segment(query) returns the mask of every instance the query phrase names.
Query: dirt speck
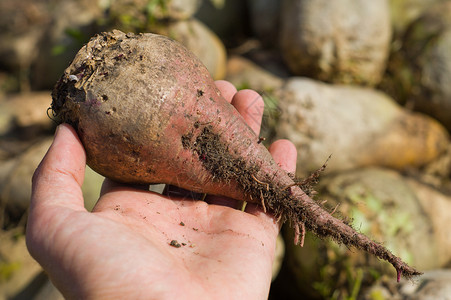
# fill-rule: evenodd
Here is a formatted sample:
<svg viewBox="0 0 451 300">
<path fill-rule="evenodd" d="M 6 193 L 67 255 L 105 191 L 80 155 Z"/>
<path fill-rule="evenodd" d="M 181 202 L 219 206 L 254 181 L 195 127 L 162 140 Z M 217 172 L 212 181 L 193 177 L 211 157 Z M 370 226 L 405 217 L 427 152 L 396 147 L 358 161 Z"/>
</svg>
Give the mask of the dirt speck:
<svg viewBox="0 0 451 300">
<path fill-rule="evenodd" d="M 180 248 L 182 246 L 177 240 L 173 240 L 168 244 L 171 246 L 176 248 Z"/>
</svg>

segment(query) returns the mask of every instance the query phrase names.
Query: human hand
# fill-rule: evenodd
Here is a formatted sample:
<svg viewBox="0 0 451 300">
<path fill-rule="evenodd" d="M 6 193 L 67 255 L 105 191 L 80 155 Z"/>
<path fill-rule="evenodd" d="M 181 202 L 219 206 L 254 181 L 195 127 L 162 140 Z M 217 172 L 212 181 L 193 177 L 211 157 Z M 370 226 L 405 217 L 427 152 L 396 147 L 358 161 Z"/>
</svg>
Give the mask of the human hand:
<svg viewBox="0 0 451 300">
<path fill-rule="evenodd" d="M 32 196 L 27 229 L 27 246 L 32 256 L 40 263 L 55 285 L 66 298 L 151 299 L 209 299 L 260 299 L 267 298 L 270 286 L 272 265 L 279 226 L 271 214 L 264 213 L 256 204 L 247 204 L 245 212 L 235 209 L 237 201 L 221 197 L 208 197 L 207 201 L 188 200 L 182 197 L 170 197 L 106 180 L 102 188 L 101 195 L 92 213 L 85 210 L 83 203 L 82 185 L 86 160 L 84 149 L 74 130 L 69 125 L 59 125 L 53 143 L 34 175 Z M 263 103 L 256 92 L 245 90 L 239 92 L 229 83 L 220 80 L 217 85 L 224 97 L 234 105 L 253 129 L 259 134 Z M 292 144 L 284 139 L 271 144 L 270 151 L 276 161 L 288 172 L 294 172 L 297 151 Z"/>
</svg>

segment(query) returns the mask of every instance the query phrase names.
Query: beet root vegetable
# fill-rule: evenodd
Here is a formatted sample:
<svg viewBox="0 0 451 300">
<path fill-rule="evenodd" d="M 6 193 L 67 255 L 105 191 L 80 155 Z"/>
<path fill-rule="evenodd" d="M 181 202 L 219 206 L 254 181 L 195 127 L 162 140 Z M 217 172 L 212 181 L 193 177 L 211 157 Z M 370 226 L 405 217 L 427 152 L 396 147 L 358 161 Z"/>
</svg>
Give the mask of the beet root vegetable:
<svg viewBox="0 0 451 300">
<path fill-rule="evenodd" d="M 269 153 L 232 105 L 223 99 L 206 69 L 195 56 L 178 43 L 160 35 L 148 34 L 135 35 L 114 31 L 96 36 L 80 50 L 57 84 L 53 92 L 52 110 L 55 117 L 60 121 L 72 124 L 77 131 L 86 151 L 88 165 L 101 174 L 114 180 L 127 183 L 162 183 L 174 185 L 196 192 L 219 195 L 260 203 L 264 209 L 271 209 L 277 217 L 290 221 L 296 232 L 295 242 L 302 241 L 306 229 L 322 237 L 330 237 L 340 243 L 361 249 L 388 261 L 397 269 L 398 278 L 402 275 L 407 277 L 420 274 L 380 244 L 357 232 L 349 225 L 333 217 L 303 191 L 286 172 L 279 168 Z"/>
</svg>

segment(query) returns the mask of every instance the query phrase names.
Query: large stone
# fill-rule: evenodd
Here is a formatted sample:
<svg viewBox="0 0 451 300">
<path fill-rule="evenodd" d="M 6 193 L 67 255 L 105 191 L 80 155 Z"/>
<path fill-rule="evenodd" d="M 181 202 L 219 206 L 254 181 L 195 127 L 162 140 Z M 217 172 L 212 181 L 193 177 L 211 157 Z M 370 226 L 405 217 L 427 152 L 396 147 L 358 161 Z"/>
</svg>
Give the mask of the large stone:
<svg viewBox="0 0 451 300">
<path fill-rule="evenodd" d="M 98 2 L 89 0 L 66 0 L 64 1 L 56 1 L 55 5 L 49 7 L 51 14 L 51 20 L 38 44 L 36 44 L 33 50 L 39 57 L 33 61 L 30 75 L 32 88 L 36 90 L 48 89 L 52 89 L 64 70 L 84 43 L 88 41 L 90 37 L 99 31 L 98 20 L 105 14 Z"/>
<path fill-rule="evenodd" d="M 165 1 L 152 1 L 155 3 L 163 3 L 159 5 L 161 6 L 155 5 L 156 6 L 153 12 L 153 16 L 162 19 L 166 19 L 168 18 L 174 20 L 181 20 L 191 18 L 197 11 L 201 4 L 202 0 L 167 0 Z M 149 0 L 146 1 L 148 8 L 149 6 Z"/>
<path fill-rule="evenodd" d="M 400 169 L 423 166 L 445 151 L 449 144 L 449 137 L 446 131 L 439 123 L 424 115 L 414 114 L 404 110 L 389 97 L 385 94 L 371 89 L 352 86 L 336 86 L 323 83 L 304 78 L 293 78 L 288 80 L 279 96 L 280 118 L 277 129 L 277 138 L 287 138 L 295 144 L 298 150 L 297 172 L 301 175 L 316 170 L 332 155 L 325 172 L 338 171 L 372 165 Z"/>
<path fill-rule="evenodd" d="M 54 123 L 47 114 L 47 111 L 51 104 L 52 100 L 50 91 L 42 91 L 40 92 L 21 93 L 5 97 L 5 99 L 0 101 L 0 135 L 4 135 L 11 134 L 15 131 L 20 130 L 22 131 L 29 130 L 28 137 L 38 134 L 40 132 L 45 132 L 53 128 Z"/>
<path fill-rule="evenodd" d="M 355 83 L 369 85 L 374 85 L 378 84 L 386 67 L 386 62 L 389 52 L 391 33 L 389 10 L 387 0 L 376 0 L 372 1 L 360 0 L 285 0 L 282 7 L 280 40 L 283 55 L 288 65 L 295 75 L 307 76 L 324 81 L 339 83 Z"/>
<path fill-rule="evenodd" d="M 12 72 L 19 72 L 27 73 L 32 62 L 37 58 L 38 54 L 36 50 L 36 46 L 43 35 L 47 27 L 51 22 L 51 16 L 47 4 L 55 1 L 46 1 L 24 0 L 20 1 L 10 0 L 1 0 L 0 5 L 0 65 Z M 24 76 L 27 74 L 19 74 Z"/>
<path fill-rule="evenodd" d="M 197 11 L 202 1 L 200 0 L 170 0 L 160 1 L 138 0 L 116 0 L 114 1 L 103 1 L 106 3 L 105 7 L 108 11 L 110 16 L 120 22 L 132 25 L 132 24 L 141 26 L 145 26 L 149 21 L 160 20 L 183 20 L 192 17 Z"/>
<path fill-rule="evenodd" d="M 378 168 L 368 168 L 359 170 L 346 172 L 331 176 L 327 176 L 320 181 L 320 201 L 327 200 L 325 206 L 330 212 L 339 204 L 333 215 L 339 218 L 347 219 L 357 231 L 364 233 L 372 239 L 380 242 L 395 254 L 407 262 L 422 271 L 444 266 L 447 262 L 451 253 L 448 241 L 433 234 L 435 227 L 430 216 L 424 213 L 423 207 L 414 191 L 407 183 L 403 176 L 394 171 Z M 384 275 L 388 276 L 392 281 L 396 282 L 396 271 L 390 264 L 362 251 L 348 248 L 329 240 L 323 240 L 307 235 L 304 247 L 295 246 L 291 243 L 287 243 L 286 253 L 291 270 L 296 274 L 296 279 L 299 286 L 311 294 L 317 294 L 321 291 L 314 289 L 315 283 L 331 293 L 335 290 L 339 291 L 342 299 L 350 295 L 354 283 L 359 281 L 364 285 L 372 283 L 374 279 Z M 441 248 L 447 245 L 447 251 Z M 332 295 L 321 295 L 327 298 Z M 441 225 L 447 227 L 446 222 Z M 442 253 L 446 251 L 446 256 Z"/>
<path fill-rule="evenodd" d="M 260 66 L 243 57 L 234 55 L 230 57 L 227 62 L 227 75 L 225 79 L 229 81 L 239 89 L 244 88 L 248 88 L 253 89 L 261 93 L 270 93 L 281 88 L 284 82 L 283 79 L 267 71 Z"/>
<path fill-rule="evenodd" d="M 13 299 L 53 300 L 60 300 L 64 299 L 60 292 L 54 287 L 41 267 L 30 255 L 26 247 L 25 236 L 22 228 L 17 227 L 7 231 L 0 231 L 0 300 Z"/>
<path fill-rule="evenodd" d="M 7 209 L 8 213 L 15 216 L 19 216 L 26 212 L 30 203 L 31 193 L 31 179 L 35 170 L 46 153 L 52 142 L 53 137 L 41 138 L 41 141 L 33 145 L 22 153 L 11 159 L 1 162 L 0 167 L 0 204 Z M 85 205 L 87 209 L 91 209 L 95 204 L 100 194 L 100 189 L 104 178 L 86 166 L 84 183 L 82 188 L 85 201 Z"/>
<path fill-rule="evenodd" d="M 402 34 L 409 25 L 413 21 L 419 17 L 422 13 L 430 7 L 438 3 L 447 1 L 449 0 L 389 0 L 390 11 L 391 17 L 391 22 L 395 32 Z"/>
<path fill-rule="evenodd" d="M 432 116 L 444 124 L 447 129 L 451 131 L 451 87 L 449 83 L 451 79 L 451 2 L 449 1 L 432 6 L 408 27 L 401 41 L 400 49 L 392 54 L 388 68 L 388 73 L 382 84 L 382 88 L 400 102 L 409 105 L 415 110 L 420 111 Z"/>
<path fill-rule="evenodd" d="M 451 224 L 451 193 L 448 186 L 448 190 L 441 190 L 433 187 L 429 184 L 423 183 L 413 178 L 406 178 L 406 182 L 417 197 L 425 215 L 426 215 L 433 230 L 429 234 L 436 242 L 437 246 L 437 252 L 435 257 L 436 267 L 448 266 L 451 261 L 451 233 L 449 229 L 449 224 Z"/>
<path fill-rule="evenodd" d="M 399 284 L 385 280 L 372 287 L 363 293 L 361 300 L 387 299 L 394 300 L 451 300 L 451 270 L 447 269 L 440 269 L 436 270 L 432 270 L 427 272 L 417 280 L 411 281 L 404 280 Z"/>
<path fill-rule="evenodd" d="M 103 16 L 103 10 L 96 1 L 84 0 L 67 0 L 63 1 L 53 0 L 24 0 L 20 1 L 2 0 L 0 4 L 0 58 L 0 64 L 17 77 L 22 91 L 26 91 L 30 89 L 48 89 L 52 88 L 59 76 L 81 46 L 92 35 L 96 32 L 97 20 Z"/>
<path fill-rule="evenodd" d="M 32 295 L 24 295 L 23 298 L 17 296 L 22 295 L 27 286 L 31 286 L 34 280 L 42 270 L 40 266 L 29 254 L 26 247 L 24 234 L 20 234 L 22 229 L 16 228 L 9 231 L 0 230 L 0 299 L 30 299 Z"/>
<path fill-rule="evenodd" d="M 13 163 L 13 167 L 5 170 L 4 166 L 0 168 L 1 177 L 3 180 L 0 184 L 0 199 L 2 203 L 7 209 L 9 213 L 16 216 L 24 213 L 28 208 L 31 196 L 31 179 L 34 172 L 47 151 L 52 142 L 52 138 L 46 138 L 32 146 L 23 153 L 12 159 Z"/>
<path fill-rule="evenodd" d="M 0 69 L 0 102 L 4 100 L 5 97 L 9 94 L 14 93 L 20 90 L 20 85 L 19 78 L 12 73 L 5 70 Z"/>
</svg>

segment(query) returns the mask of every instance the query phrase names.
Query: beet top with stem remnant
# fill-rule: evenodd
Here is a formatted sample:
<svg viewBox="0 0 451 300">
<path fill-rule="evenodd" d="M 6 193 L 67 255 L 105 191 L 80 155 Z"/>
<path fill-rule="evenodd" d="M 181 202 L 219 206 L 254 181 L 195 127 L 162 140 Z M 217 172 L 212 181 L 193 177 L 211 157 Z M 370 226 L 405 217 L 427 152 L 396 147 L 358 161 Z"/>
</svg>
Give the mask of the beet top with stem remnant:
<svg viewBox="0 0 451 300">
<path fill-rule="evenodd" d="M 289 220 L 296 232 L 295 242 L 302 241 L 305 229 L 309 230 L 322 237 L 331 237 L 337 242 L 364 250 L 393 264 L 398 273 L 408 277 L 420 274 L 380 244 L 355 231 L 352 227 L 328 213 L 294 182 L 292 178 L 274 162 L 270 154 L 233 106 L 222 98 L 207 70 L 196 57 L 180 44 L 168 38 L 153 34 L 125 34 L 119 31 L 96 35 L 78 53 L 57 84 L 53 92 L 52 110 L 56 120 L 69 123 L 74 126 L 86 151 L 88 165 L 101 174 L 114 180 L 129 183 L 162 183 L 174 185 L 197 192 L 219 195 L 259 203 L 265 210 L 270 209 L 281 221 Z"/>
</svg>

